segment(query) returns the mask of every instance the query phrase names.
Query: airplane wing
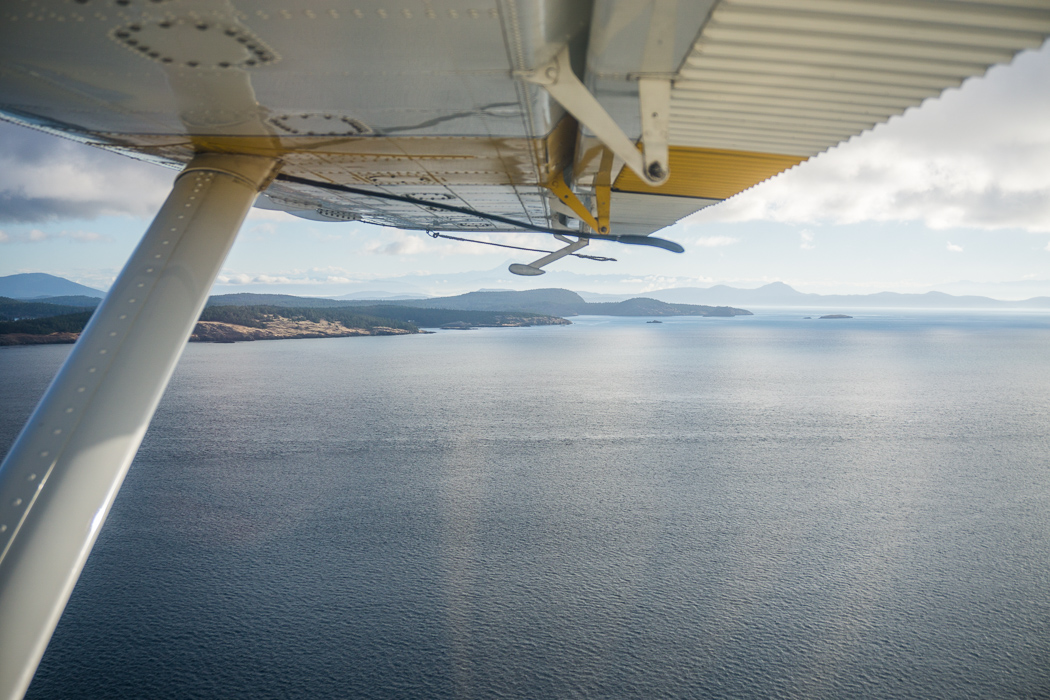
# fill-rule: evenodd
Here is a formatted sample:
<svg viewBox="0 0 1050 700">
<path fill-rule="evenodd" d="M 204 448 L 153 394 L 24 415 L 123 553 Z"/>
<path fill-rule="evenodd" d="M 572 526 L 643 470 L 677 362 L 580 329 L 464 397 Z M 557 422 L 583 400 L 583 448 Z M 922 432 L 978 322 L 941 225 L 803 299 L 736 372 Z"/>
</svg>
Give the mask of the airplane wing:
<svg viewBox="0 0 1050 700">
<path fill-rule="evenodd" d="M 406 229 L 511 231 L 524 227 L 427 205 L 447 204 L 551 229 L 592 230 L 583 220 L 609 210 L 608 233 L 648 235 L 705 206 L 721 201 L 901 112 L 1026 48 L 1039 47 L 1050 29 L 1046 3 L 1038 1 L 736 0 L 600 0 L 596 3 L 534 2 L 299 3 L 295 8 L 271 2 L 38 0 L 7 3 L 0 45 L 0 110 L 9 119 L 180 168 L 200 151 L 264 155 L 282 160 L 281 173 L 318 183 L 317 187 L 277 180 L 259 204 L 323 220 L 357 220 Z M 638 142 L 666 176 L 656 179 L 623 164 Z M 322 188 L 332 183 L 409 198 L 395 201 Z M 583 204 L 583 216 L 559 196 L 551 181 Z"/>
<path fill-rule="evenodd" d="M 240 224 L 252 204 L 324 221 L 359 221 L 408 229 L 443 231 L 535 231 L 557 235 L 567 248 L 514 271 L 525 275 L 596 240 L 676 246 L 649 235 L 702 207 L 718 203 L 1029 48 L 1039 47 L 1050 33 L 1050 0 L 407 0 L 382 2 L 239 0 L 7 0 L 0 9 L 0 118 L 182 170 L 173 191 L 0 468 L 0 697 L 20 697 L 29 682 Z"/>
</svg>

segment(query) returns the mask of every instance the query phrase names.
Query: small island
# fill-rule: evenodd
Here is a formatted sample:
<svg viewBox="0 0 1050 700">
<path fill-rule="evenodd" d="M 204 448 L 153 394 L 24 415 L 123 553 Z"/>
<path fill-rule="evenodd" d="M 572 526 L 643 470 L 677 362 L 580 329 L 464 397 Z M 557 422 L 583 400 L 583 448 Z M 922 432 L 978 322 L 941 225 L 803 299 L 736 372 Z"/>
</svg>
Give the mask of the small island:
<svg viewBox="0 0 1050 700">
<path fill-rule="evenodd" d="M 852 319 L 853 317 L 848 315 L 842 314 L 831 314 L 829 315 L 820 316 L 819 319 Z"/>
</svg>

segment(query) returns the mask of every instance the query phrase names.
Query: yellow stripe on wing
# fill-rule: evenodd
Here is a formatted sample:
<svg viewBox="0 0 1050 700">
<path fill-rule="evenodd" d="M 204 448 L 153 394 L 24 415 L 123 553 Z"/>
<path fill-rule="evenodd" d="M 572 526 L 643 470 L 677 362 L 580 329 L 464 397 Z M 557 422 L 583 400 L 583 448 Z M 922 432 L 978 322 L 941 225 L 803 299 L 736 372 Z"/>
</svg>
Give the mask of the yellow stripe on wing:
<svg viewBox="0 0 1050 700">
<path fill-rule="evenodd" d="M 666 183 L 658 187 L 650 187 L 628 169 L 624 167 L 613 186 L 616 191 L 677 196 L 710 199 L 725 199 L 788 169 L 806 160 L 805 156 L 755 152 L 672 146 L 669 154 L 670 176 Z"/>
</svg>

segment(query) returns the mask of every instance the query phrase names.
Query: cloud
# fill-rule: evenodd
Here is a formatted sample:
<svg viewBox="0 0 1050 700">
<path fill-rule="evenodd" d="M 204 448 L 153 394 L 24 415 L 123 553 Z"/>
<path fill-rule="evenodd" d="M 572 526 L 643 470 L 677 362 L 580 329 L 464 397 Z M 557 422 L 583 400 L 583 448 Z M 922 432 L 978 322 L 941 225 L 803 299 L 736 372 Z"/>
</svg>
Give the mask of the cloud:
<svg viewBox="0 0 1050 700">
<path fill-rule="evenodd" d="M 33 229 L 26 233 L 7 233 L 0 230 L 0 244 L 29 243 L 38 243 L 53 240 L 69 240 L 92 243 L 97 242 L 111 242 L 113 238 L 96 232 L 79 230 L 69 231 L 49 232 L 39 229 Z"/>
<path fill-rule="evenodd" d="M 737 243 L 739 239 L 728 236 L 707 236 L 695 239 L 693 243 L 694 245 L 704 247 L 718 247 L 731 245 Z"/>
<path fill-rule="evenodd" d="M 0 122 L 0 222 L 32 223 L 63 219 L 93 219 L 101 216 L 122 215 L 149 217 L 156 213 L 169 191 L 176 172 L 167 169 L 23 127 Z"/>
<path fill-rule="evenodd" d="M 808 230 L 804 230 L 800 232 L 800 248 L 808 250 L 816 248 L 813 242 L 814 238 L 814 234 Z"/>
<path fill-rule="evenodd" d="M 961 227 L 988 229 L 1015 228 L 1035 232 L 1050 232 L 1050 125 L 1044 117 L 1050 110 L 1050 93 L 1044 89 L 1050 72 L 1050 46 L 1042 50 L 1020 54 L 1011 66 L 992 67 L 986 79 L 973 79 L 916 109 L 909 110 L 905 119 L 896 118 L 722 204 L 694 214 L 690 222 L 761 220 L 801 224 L 822 222 L 844 224 L 868 221 L 918 221 L 934 229 Z"/>
<path fill-rule="evenodd" d="M 370 239 L 363 247 L 364 254 L 391 256 L 423 255 L 443 257 L 469 255 L 467 256 L 506 255 L 509 250 L 487 245 L 439 238 L 434 239 L 421 232 L 384 228 L 379 236 L 370 231 L 366 232 Z M 527 233 L 489 233 L 453 232 L 448 235 L 469 239 L 473 241 L 493 243 L 547 251 L 554 250 L 564 245 L 545 236 Z M 528 251 L 510 251 L 514 254 L 529 255 Z"/>
<path fill-rule="evenodd" d="M 394 256 L 423 254 L 435 252 L 433 245 L 419 237 L 407 235 L 399 231 L 395 241 L 387 243 L 381 241 L 372 241 L 365 245 L 366 252 L 373 254 Z"/>
<path fill-rule="evenodd" d="M 963 248 L 959 245 L 953 244 L 949 241 L 947 243 L 946 249 L 951 252 L 963 252 Z"/>
<path fill-rule="evenodd" d="M 644 293 L 678 287 L 710 286 L 716 280 L 708 277 L 694 277 L 659 275 L 648 275 L 636 277 L 624 277 L 620 282 L 621 289 L 625 287 L 630 288 L 633 293 Z"/>
<path fill-rule="evenodd" d="M 229 272 L 223 271 L 216 279 L 217 284 L 234 285 L 263 284 L 283 285 L 286 284 L 322 284 L 325 280 L 300 279 L 284 275 L 256 274 Z"/>
<path fill-rule="evenodd" d="M 374 275 L 364 274 L 355 274 L 345 269 L 332 266 L 312 268 L 308 270 L 287 270 L 275 273 L 243 272 L 225 269 L 216 278 L 216 284 L 236 286 L 265 284 L 270 285 L 306 285 L 319 286 L 329 284 L 346 284 L 366 281 Z"/>
</svg>

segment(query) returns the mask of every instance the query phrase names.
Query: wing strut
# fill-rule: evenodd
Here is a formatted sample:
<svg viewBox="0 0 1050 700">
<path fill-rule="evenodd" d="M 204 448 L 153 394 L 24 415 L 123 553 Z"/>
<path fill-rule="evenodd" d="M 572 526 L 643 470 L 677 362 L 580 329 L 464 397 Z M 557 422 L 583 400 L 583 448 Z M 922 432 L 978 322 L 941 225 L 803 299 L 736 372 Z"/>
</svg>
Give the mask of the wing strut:
<svg viewBox="0 0 1050 700">
<path fill-rule="evenodd" d="M 635 144 L 576 76 L 571 67 L 569 49 L 565 45 L 549 63 L 535 70 L 514 72 L 517 77 L 542 87 L 609 149 L 650 186 L 660 186 L 669 178 L 668 151 L 668 138 L 671 78 L 647 76 L 640 81 L 640 113 L 643 130 L 643 152 L 639 152 Z"/>
<path fill-rule="evenodd" d="M 213 282 L 254 199 L 276 173 L 275 159 L 202 153 L 176 179 L 173 190 L 48 389 L 0 467 L 0 698 L 21 698 L 25 692 L 203 306 Z"/>
</svg>

